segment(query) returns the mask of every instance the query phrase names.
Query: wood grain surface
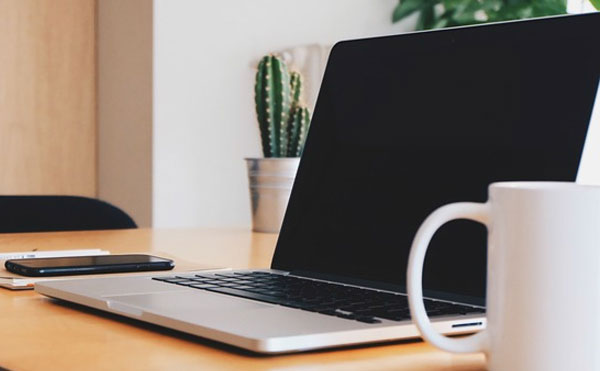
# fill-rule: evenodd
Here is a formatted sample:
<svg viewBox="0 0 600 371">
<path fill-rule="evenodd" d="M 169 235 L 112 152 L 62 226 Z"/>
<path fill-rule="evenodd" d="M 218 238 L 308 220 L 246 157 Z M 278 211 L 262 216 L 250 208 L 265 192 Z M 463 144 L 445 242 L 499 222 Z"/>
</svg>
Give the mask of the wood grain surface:
<svg viewBox="0 0 600 371">
<path fill-rule="evenodd" d="M 0 0 L 0 174 L 0 194 L 64 194 L 96 196 L 95 55 L 95 0 Z"/>
</svg>

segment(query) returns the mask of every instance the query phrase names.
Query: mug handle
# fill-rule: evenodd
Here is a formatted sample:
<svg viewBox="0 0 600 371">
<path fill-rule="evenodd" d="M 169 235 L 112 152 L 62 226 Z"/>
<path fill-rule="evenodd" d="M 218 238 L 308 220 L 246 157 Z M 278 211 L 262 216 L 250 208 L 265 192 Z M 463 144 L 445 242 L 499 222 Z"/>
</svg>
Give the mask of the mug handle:
<svg viewBox="0 0 600 371">
<path fill-rule="evenodd" d="M 485 352 L 488 348 L 488 331 L 484 330 L 471 336 L 459 338 L 452 338 L 442 335 L 433 328 L 424 307 L 422 285 L 422 277 L 423 265 L 427 249 L 431 239 L 436 231 L 447 222 L 456 219 L 469 219 L 483 224 L 489 228 L 490 210 L 489 204 L 461 202 L 446 205 L 439 208 L 429 215 L 421 225 L 414 239 L 409 256 L 407 275 L 407 290 L 410 312 L 414 322 L 420 331 L 424 339 L 439 348 L 449 352 L 460 353 Z"/>
</svg>

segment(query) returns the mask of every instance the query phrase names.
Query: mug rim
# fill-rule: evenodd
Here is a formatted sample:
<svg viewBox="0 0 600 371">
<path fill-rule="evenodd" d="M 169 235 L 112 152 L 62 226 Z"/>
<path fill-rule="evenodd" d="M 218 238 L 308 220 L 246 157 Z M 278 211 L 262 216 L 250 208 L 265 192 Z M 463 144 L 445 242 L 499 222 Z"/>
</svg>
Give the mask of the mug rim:
<svg viewBox="0 0 600 371">
<path fill-rule="evenodd" d="M 575 182 L 557 181 L 502 181 L 489 184 L 489 189 L 502 189 L 525 190 L 537 191 L 544 190 L 556 190 L 581 189 L 600 190 L 600 185 L 580 184 Z"/>
</svg>

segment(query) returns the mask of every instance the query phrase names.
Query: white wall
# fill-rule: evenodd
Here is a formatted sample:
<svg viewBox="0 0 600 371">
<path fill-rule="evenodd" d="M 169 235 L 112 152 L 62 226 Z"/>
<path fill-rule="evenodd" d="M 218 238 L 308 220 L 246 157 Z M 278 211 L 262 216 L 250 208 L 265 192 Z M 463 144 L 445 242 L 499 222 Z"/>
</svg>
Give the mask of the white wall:
<svg viewBox="0 0 600 371">
<path fill-rule="evenodd" d="M 391 25 L 391 13 L 398 0 L 203 0 L 154 0 L 154 109 L 153 156 L 153 219 L 155 227 L 224 226 L 250 226 L 249 200 L 244 157 L 261 156 L 259 134 L 254 112 L 253 93 L 254 71 L 250 66 L 251 62 L 272 51 L 311 43 L 332 44 L 341 39 L 403 32 L 408 28 L 406 24 Z"/>
<path fill-rule="evenodd" d="M 590 12 L 595 11 L 595 8 L 594 8 L 589 0 L 567 0 L 567 12 L 570 13 L 577 13 Z"/>
</svg>

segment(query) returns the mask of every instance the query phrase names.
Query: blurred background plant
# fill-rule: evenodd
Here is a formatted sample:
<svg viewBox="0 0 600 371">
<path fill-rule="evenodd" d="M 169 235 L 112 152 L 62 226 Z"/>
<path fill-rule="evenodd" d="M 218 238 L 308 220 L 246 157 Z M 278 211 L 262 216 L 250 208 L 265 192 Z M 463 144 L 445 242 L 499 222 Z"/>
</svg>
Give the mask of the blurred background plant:
<svg viewBox="0 0 600 371">
<path fill-rule="evenodd" d="M 567 12 L 567 0 L 400 0 L 393 13 L 392 20 L 396 22 L 417 13 L 417 22 L 416 29 L 421 30 L 457 26 L 512 20 L 563 14 Z M 596 9 L 600 10 L 600 0 L 589 0 Z"/>
</svg>

